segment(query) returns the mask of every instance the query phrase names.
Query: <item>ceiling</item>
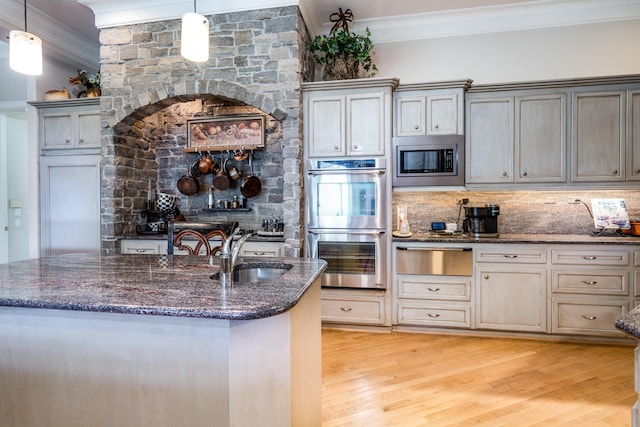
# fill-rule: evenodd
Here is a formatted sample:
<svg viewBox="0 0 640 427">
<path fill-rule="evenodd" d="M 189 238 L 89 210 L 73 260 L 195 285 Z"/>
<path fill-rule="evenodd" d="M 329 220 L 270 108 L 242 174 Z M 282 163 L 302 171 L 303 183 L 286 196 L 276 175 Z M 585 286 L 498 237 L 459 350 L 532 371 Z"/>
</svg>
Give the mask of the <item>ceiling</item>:
<svg viewBox="0 0 640 427">
<path fill-rule="evenodd" d="M 330 15 L 340 8 L 353 11 L 354 21 L 349 28 L 359 31 L 366 26 L 371 28 L 374 43 L 401 41 L 541 27 L 629 19 L 640 19 L 640 0 L 374 0 L 235 0 L 231 2 L 216 0 L 197 0 L 197 12 L 211 14 L 298 4 L 312 36 L 325 33 L 331 28 Z M 49 46 L 48 51 L 57 54 L 61 59 L 75 61 L 87 68 L 99 67 L 99 30 L 95 27 L 105 27 L 178 18 L 183 13 L 191 10 L 191 0 L 27 0 L 29 29 L 41 37 Z M 22 29 L 24 0 L 0 0 L 0 7 L 3 11 L 0 21 L 0 57 L 9 50 L 2 41 L 11 29 Z"/>
</svg>

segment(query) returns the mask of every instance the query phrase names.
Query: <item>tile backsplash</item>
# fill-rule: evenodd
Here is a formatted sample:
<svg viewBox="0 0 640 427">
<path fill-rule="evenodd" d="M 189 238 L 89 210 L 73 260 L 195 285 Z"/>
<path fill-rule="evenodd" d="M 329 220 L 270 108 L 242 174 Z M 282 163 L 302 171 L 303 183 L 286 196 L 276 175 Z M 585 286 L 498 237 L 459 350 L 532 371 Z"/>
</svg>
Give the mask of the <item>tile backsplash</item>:
<svg viewBox="0 0 640 427">
<path fill-rule="evenodd" d="M 542 234 L 546 233 L 563 234 L 581 234 L 590 233 L 595 227 L 590 213 L 591 207 L 591 199 L 604 198 L 624 198 L 630 218 L 640 218 L 640 190 L 609 190 L 585 191 L 574 190 L 568 191 L 439 191 L 429 192 L 395 191 L 393 195 L 392 224 L 396 225 L 396 205 L 407 205 L 409 222 L 412 232 L 425 232 L 429 230 L 433 221 L 451 223 L 456 222 L 461 230 L 464 211 L 457 202 L 465 198 L 469 199 L 467 206 L 483 206 L 487 204 L 496 204 L 500 206 L 499 229 L 500 233 L 521 233 Z M 583 201 L 572 205 L 567 203 L 569 198 Z"/>
</svg>

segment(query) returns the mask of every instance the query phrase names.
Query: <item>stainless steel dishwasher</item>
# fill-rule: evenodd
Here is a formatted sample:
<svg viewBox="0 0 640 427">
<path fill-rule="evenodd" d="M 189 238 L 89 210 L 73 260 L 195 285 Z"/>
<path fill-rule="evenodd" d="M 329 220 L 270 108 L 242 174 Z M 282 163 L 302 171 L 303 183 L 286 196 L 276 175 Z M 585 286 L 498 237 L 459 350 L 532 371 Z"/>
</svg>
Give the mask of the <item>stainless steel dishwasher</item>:
<svg viewBox="0 0 640 427">
<path fill-rule="evenodd" d="M 472 248 L 452 248 L 406 247 L 398 246 L 396 256 L 396 273 L 404 274 L 438 275 L 461 276 L 472 276 L 473 272 L 473 253 Z"/>
</svg>

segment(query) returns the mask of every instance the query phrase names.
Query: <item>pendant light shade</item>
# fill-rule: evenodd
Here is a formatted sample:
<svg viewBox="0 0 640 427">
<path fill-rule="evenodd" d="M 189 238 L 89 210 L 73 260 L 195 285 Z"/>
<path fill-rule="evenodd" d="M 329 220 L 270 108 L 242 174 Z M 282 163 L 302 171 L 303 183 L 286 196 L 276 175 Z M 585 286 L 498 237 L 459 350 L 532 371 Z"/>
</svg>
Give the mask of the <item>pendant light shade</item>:
<svg viewBox="0 0 640 427">
<path fill-rule="evenodd" d="M 209 20 L 202 15 L 190 12 L 182 15 L 181 40 L 181 54 L 185 59 L 197 62 L 206 62 L 209 57 Z"/>
<path fill-rule="evenodd" d="M 41 75 L 43 71 L 42 60 L 42 40 L 38 37 L 25 31 L 12 30 L 9 35 L 10 41 L 10 68 L 17 72 L 28 75 Z"/>
</svg>

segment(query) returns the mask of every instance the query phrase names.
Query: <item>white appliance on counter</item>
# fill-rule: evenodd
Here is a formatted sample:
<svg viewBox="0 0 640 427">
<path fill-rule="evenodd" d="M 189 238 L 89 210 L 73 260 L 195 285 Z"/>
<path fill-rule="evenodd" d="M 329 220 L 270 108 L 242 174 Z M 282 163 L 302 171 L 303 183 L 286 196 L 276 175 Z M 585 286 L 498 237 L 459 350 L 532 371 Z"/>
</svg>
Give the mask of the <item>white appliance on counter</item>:
<svg viewBox="0 0 640 427">
<path fill-rule="evenodd" d="M 340 159 L 309 159 L 307 164 L 306 187 L 308 189 L 306 202 L 307 238 L 306 255 L 313 258 L 321 258 L 327 261 L 328 267 L 322 276 L 322 287 L 336 287 L 378 289 L 386 289 L 386 263 L 387 253 L 386 232 L 387 204 L 386 183 L 387 175 L 385 158 L 348 158 Z"/>
</svg>

